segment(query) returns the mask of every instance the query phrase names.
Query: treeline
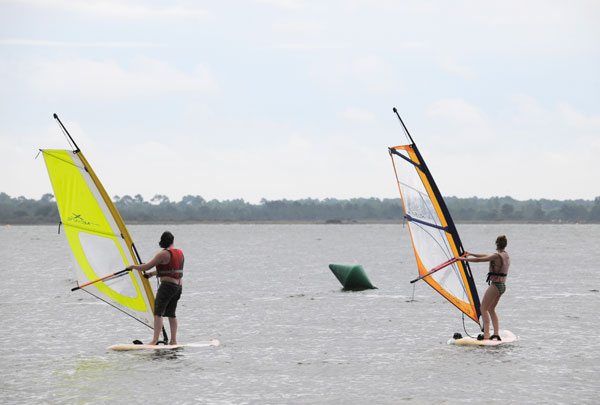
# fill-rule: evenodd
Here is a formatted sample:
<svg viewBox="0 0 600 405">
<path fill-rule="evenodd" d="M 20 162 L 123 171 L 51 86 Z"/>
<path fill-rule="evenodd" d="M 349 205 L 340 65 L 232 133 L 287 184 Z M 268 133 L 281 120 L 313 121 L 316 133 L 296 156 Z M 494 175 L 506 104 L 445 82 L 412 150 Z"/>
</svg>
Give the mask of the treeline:
<svg viewBox="0 0 600 405">
<path fill-rule="evenodd" d="M 180 223 L 203 222 L 304 222 L 338 223 L 355 222 L 389 222 L 402 221 L 404 215 L 401 199 L 356 198 L 347 200 L 331 199 L 274 200 L 270 201 L 263 199 L 259 204 L 252 204 L 241 199 L 220 201 L 216 200 L 207 201 L 200 196 L 189 195 L 176 202 L 163 195 L 157 195 L 149 201 L 145 201 L 141 195 L 131 196 L 113 196 L 115 204 L 125 221 L 129 223 Z M 456 222 L 499 222 L 554 223 L 600 223 L 600 197 L 590 200 L 535 200 L 519 201 L 509 197 L 477 198 L 446 197 L 445 199 L 452 216 Z M 53 194 L 45 194 L 38 200 L 28 199 L 24 197 L 13 198 L 4 193 L 0 193 L 0 223 L 11 224 L 41 224 L 58 223 L 60 219 Z"/>
</svg>

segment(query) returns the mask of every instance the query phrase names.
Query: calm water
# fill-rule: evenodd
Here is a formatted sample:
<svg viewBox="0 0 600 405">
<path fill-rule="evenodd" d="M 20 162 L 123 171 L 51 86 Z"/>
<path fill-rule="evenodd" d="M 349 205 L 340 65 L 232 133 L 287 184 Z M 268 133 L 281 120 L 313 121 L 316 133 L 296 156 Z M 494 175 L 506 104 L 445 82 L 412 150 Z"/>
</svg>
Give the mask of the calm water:
<svg viewBox="0 0 600 405">
<path fill-rule="evenodd" d="M 597 245 L 600 240 L 600 225 L 458 225 L 465 247 L 473 252 L 492 253 L 496 235 L 507 234 L 512 263 L 507 292 L 498 307 L 502 327 L 512 330 L 521 338 L 517 343 L 494 348 L 460 347 L 445 344 L 454 332 L 464 332 L 460 314 L 424 283 L 409 284 L 416 271 L 407 229 L 400 225 L 184 225 L 167 227 L 176 235 L 176 245 L 186 253 L 186 277 L 179 312 L 181 343 L 218 338 L 222 346 L 166 352 L 108 352 L 106 346 L 138 339 L 148 340 L 152 331 L 82 292 L 69 292 L 74 283 L 72 258 L 63 235 L 56 235 L 57 226 L 0 227 L 2 251 L 0 307 L 4 323 L 4 343 L 0 348 L 0 403 L 106 404 L 135 403 L 282 404 L 364 404 L 490 402 L 517 403 L 597 403 L 600 390 L 600 346 L 597 342 L 600 304 L 600 256 Z M 378 290 L 345 293 L 326 265 L 330 263 L 362 264 Z M 157 242 L 164 226 L 130 226 L 130 231 L 143 258 L 148 261 L 158 249 Z M 485 287 L 486 265 L 472 265 L 481 295 Z M 466 320 L 467 331 L 477 333 L 476 323 Z"/>
</svg>

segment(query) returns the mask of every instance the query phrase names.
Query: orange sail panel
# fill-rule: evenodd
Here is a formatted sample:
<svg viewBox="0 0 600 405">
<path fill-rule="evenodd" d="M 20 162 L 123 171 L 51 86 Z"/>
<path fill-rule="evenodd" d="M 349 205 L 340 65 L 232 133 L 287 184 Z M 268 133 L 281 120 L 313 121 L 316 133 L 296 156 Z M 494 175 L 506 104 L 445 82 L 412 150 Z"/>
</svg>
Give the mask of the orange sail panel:
<svg viewBox="0 0 600 405">
<path fill-rule="evenodd" d="M 443 199 L 418 149 L 405 128 L 407 134 L 411 140 L 412 144 L 390 147 L 389 151 L 403 204 L 419 273 L 428 284 L 469 317 L 479 324 L 480 304 L 474 281 L 468 263 L 460 260 L 454 261 L 429 275 L 424 276 L 438 266 L 462 255 L 464 251 L 458 233 Z"/>
</svg>

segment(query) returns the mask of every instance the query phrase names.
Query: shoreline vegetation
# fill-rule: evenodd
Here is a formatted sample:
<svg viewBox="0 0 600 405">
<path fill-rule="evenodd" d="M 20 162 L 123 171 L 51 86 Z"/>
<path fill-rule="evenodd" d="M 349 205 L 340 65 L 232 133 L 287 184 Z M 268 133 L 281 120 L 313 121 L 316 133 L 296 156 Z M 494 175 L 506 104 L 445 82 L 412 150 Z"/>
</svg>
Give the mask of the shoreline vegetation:
<svg viewBox="0 0 600 405">
<path fill-rule="evenodd" d="M 263 200 L 255 205 L 242 199 L 228 200 L 206 200 L 200 196 L 189 195 L 176 202 L 163 195 L 157 195 L 147 202 L 139 194 L 135 196 L 114 196 L 113 200 L 123 219 L 129 224 L 157 224 L 174 223 L 183 224 L 206 223 L 313 223 L 336 224 L 369 223 L 404 223 L 404 213 L 401 199 L 358 198 L 342 199 Z M 444 197 L 452 218 L 459 223 L 600 223 L 600 196 L 592 200 L 569 200 L 563 201 L 546 199 L 519 201 L 510 197 L 470 198 Z M 25 225 L 58 224 L 60 219 L 53 194 L 45 194 L 38 200 L 21 197 L 11 197 L 0 191 L 0 224 Z"/>
</svg>

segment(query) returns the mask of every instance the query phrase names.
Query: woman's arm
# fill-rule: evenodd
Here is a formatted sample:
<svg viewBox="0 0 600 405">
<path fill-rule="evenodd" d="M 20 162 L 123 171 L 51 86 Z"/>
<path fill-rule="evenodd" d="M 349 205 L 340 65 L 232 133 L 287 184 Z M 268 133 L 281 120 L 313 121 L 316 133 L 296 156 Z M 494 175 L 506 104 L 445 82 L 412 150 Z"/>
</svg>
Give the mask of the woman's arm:
<svg viewBox="0 0 600 405">
<path fill-rule="evenodd" d="M 496 258 L 497 254 L 488 255 L 482 254 L 477 254 L 466 252 L 468 256 L 474 256 L 472 257 L 467 257 L 463 259 L 461 259 L 470 262 L 488 262 L 492 261 Z"/>
<path fill-rule="evenodd" d="M 484 257 L 488 255 L 484 254 L 479 254 L 466 251 L 465 252 L 466 256 L 467 254 L 467 258 L 468 256 L 479 257 Z"/>
</svg>

